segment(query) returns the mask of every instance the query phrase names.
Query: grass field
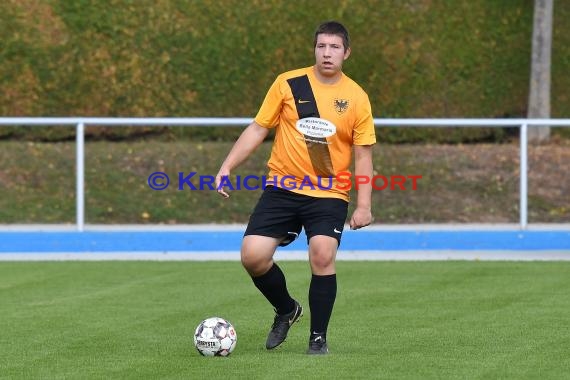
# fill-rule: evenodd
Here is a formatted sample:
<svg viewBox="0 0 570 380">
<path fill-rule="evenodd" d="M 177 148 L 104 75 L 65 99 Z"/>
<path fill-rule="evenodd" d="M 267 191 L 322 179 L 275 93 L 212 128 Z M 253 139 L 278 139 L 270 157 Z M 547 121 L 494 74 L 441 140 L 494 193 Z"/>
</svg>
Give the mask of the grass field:
<svg viewBox="0 0 570 380">
<path fill-rule="evenodd" d="M 566 378 L 570 372 L 570 263 L 561 262 L 342 262 L 338 264 L 339 292 L 329 333 L 330 355 L 323 357 L 305 356 L 309 325 L 308 313 L 291 331 L 287 342 L 276 351 L 266 352 L 264 344 L 273 314 L 237 262 L 4 262 L 0 267 L 0 378 L 20 379 L 41 378 L 134 378 L 138 379 L 175 378 L 236 378 L 253 379 L 276 378 L 384 378 L 553 379 Z M 237 348 L 229 358 L 207 358 L 199 356 L 192 344 L 193 329 L 202 319 L 215 315 L 224 316 L 235 325 L 238 335 Z M 309 271 L 307 263 L 286 261 L 280 264 L 288 277 L 290 292 L 306 306 Z"/>
</svg>

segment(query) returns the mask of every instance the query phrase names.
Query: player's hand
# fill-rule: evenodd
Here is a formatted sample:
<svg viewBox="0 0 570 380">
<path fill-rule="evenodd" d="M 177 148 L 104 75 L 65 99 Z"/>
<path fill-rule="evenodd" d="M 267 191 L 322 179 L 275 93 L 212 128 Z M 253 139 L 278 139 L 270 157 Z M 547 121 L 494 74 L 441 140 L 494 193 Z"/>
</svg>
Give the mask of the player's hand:
<svg viewBox="0 0 570 380">
<path fill-rule="evenodd" d="M 222 178 L 227 177 L 225 178 L 229 177 L 230 173 L 228 170 L 221 169 L 218 173 L 215 178 L 215 186 L 218 193 L 219 194 L 225 198 L 229 198 L 230 195 L 225 191 L 224 190 L 223 186 L 221 186 L 222 182 Z"/>
<path fill-rule="evenodd" d="M 349 225 L 351 230 L 355 230 L 369 225 L 372 223 L 372 216 L 370 208 L 359 208 L 357 207 L 353 213 L 351 217 Z"/>
</svg>

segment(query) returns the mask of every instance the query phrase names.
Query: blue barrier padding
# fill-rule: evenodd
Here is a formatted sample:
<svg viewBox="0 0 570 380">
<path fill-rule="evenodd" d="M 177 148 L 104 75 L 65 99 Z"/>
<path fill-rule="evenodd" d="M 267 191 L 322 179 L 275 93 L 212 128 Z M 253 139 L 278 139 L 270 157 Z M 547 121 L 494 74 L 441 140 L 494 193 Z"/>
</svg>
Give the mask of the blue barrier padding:
<svg viewBox="0 0 570 380">
<path fill-rule="evenodd" d="M 239 251 L 243 231 L 213 231 L 124 231 L 46 232 L 0 232 L 0 253 L 39 252 L 152 252 L 232 251 Z M 503 250 L 518 251 L 547 250 L 570 250 L 570 231 L 520 231 L 516 230 L 492 231 L 463 230 L 459 231 L 389 231 L 367 230 L 351 231 L 346 230 L 343 234 L 340 250 L 365 251 L 451 250 L 465 251 L 480 250 Z M 279 250 L 307 250 L 306 238 L 303 232 L 297 241 Z"/>
</svg>

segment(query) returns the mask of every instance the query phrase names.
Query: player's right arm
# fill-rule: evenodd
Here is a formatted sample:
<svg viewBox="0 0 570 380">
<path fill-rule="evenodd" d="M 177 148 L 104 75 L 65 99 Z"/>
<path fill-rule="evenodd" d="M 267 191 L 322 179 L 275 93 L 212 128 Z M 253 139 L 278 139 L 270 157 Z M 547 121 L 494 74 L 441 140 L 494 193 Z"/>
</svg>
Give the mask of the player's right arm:
<svg viewBox="0 0 570 380">
<path fill-rule="evenodd" d="M 256 122 L 254 121 L 244 130 L 230 151 L 223 163 L 215 179 L 216 188 L 218 193 L 227 199 L 230 195 L 220 186 L 223 177 L 229 176 L 231 171 L 245 161 L 254 150 L 262 143 L 269 133 L 269 129 L 261 126 Z"/>
</svg>

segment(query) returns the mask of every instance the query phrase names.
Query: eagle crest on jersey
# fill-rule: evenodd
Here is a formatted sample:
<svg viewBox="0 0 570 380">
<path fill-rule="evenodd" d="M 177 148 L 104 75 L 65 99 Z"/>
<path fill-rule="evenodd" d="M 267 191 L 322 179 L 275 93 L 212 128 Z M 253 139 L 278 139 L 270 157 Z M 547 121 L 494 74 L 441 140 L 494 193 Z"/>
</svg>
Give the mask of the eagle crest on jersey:
<svg viewBox="0 0 570 380">
<path fill-rule="evenodd" d="M 345 99 L 335 99 L 334 102 L 334 107 L 337 113 L 340 115 L 342 114 L 348 109 L 349 101 Z"/>
</svg>

